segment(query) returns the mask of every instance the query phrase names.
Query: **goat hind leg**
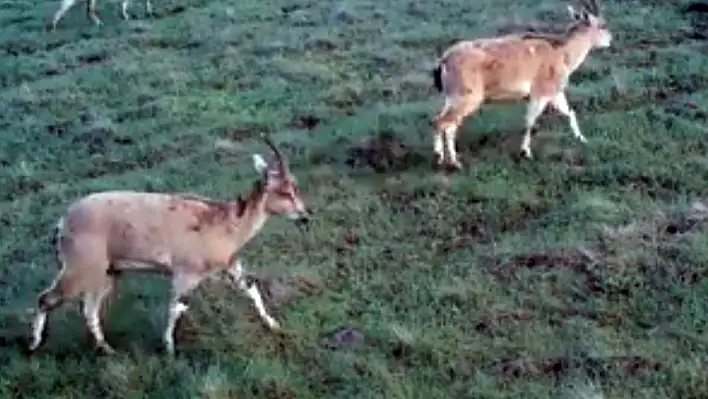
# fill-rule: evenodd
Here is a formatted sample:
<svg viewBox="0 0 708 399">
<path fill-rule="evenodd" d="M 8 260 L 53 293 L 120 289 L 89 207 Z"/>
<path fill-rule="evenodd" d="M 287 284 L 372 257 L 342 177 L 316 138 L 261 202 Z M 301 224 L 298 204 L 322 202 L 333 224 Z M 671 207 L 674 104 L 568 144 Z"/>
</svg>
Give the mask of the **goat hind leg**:
<svg viewBox="0 0 708 399">
<path fill-rule="evenodd" d="M 58 23 L 63 17 L 68 10 L 74 5 L 76 0 L 63 0 L 59 8 L 54 15 L 52 23 L 51 31 L 55 31 Z"/>
<path fill-rule="evenodd" d="M 544 97 L 531 98 L 528 105 L 526 114 L 525 123 L 526 126 L 524 135 L 521 146 L 521 154 L 525 157 L 531 160 L 532 156 L 530 147 L 531 143 L 531 136 L 532 130 L 539 116 L 542 114 L 550 100 L 550 98 Z"/>
<path fill-rule="evenodd" d="M 87 327 L 95 342 L 95 346 L 107 354 L 112 354 L 116 352 L 106 341 L 101 325 L 101 318 L 100 316 L 103 302 L 113 289 L 113 279 L 109 276 L 97 291 L 89 291 L 84 294 L 83 303 L 83 313 Z"/>
<path fill-rule="evenodd" d="M 122 1 L 121 10 L 121 15 L 124 20 L 129 20 L 130 18 L 129 14 L 128 13 L 128 9 L 130 5 L 130 0 L 124 0 Z"/>
<path fill-rule="evenodd" d="M 174 355 L 174 333 L 177 322 L 184 312 L 188 310 L 188 306 L 184 303 L 184 299 L 191 291 L 197 287 L 201 280 L 201 276 L 192 274 L 176 273 L 173 279 L 172 286 L 172 298 L 169 305 L 167 325 L 164 332 L 163 337 L 166 352 L 170 355 Z"/>
<path fill-rule="evenodd" d="M 93 21 L 96 26 L 100 26 L 102 25 L 102 21 L 100 19 L 97 14 L 96 9 L 97 0 L 87 0 L 87 15 L 89 19 Z"/>
<path fill-rule="evenodd" d="M 483 97 L 479 95 L 468 94 L 455 100 L 447 99 L 445 108 L 437 118 L 435 122 L 437 135 L 436 144 L 442 153 L 446 152 L 449 158 L 448 164 L 457 169 L 461 169 L 462 165 L 458 158 L 458 155 L 455 148 L 457 133 L 465 118 L 475 112 L 483 102 Z"/>
</svg>

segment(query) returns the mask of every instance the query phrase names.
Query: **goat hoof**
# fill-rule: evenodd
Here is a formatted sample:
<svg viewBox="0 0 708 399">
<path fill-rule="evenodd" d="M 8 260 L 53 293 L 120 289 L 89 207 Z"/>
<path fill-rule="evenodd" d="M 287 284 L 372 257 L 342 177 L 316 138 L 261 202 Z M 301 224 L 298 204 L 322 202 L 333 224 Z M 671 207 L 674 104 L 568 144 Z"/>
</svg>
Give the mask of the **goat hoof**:
<svg viewBox="0 0 708 399">
<path fill-rule="evenodd" d="M 114 355 L 117 353 L 115 349 L 114 349 L 109 345 L 105 343 L 103 343 L 98 345 L 98 350 L 105 355 Z"/>
<path fill-rule="evenodd" d="M 445 161 L 443 157 L 439 156 L 438 155 L 434 161 L 433 161 L 432 165 L 435 170 L 443 169 L 445 166 Z"/>
<path fill-rule="evenodd" d="M 281 330 L 281 326 L 280 325 L 277 321 L 271 318 L 266 320 L 265 321 L 265 322 L 270 331 L 276 331 L 276 332 Z"/>
<path fill-rule="evenodd" d="M 40 345 L 32 345 L 32 342 L 27 342 L 23 345 L 21 345 L 23 354 L 26 356 L 30 356 L 34 355 L 37 351 L 39 349 Z"/>
</svg>

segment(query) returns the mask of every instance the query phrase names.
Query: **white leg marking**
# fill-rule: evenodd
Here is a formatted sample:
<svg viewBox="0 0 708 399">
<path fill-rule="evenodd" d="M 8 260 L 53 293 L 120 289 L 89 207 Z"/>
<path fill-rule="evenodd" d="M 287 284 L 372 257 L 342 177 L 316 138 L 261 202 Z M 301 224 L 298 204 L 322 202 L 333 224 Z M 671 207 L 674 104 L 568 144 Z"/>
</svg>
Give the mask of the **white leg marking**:
<svg viewBox="0 0 708 399">
<path fill-rule="evenodd" d="M 532 157 L 530 146 L 531 142 L 531 131 L 538 117 L 542 114 L 550 99 L 544 97 L 542 98 L 532 98 L 527 107 L 526 119 L 525 117 L 526 128 L 521 147 L 522 154 L 529 159 Z"/>
<path fill-rule="evenodd" d="M 87 0 L 89 3 L 89 15 L 92 20 L 95 24 L 97 26 L 101 26 L 102 22 L 96 13 L 96 6 L 97 0 Z"/>
<path fill-rule="evenodd" d="M 265 308 L 260 292 L 257 286 L 253 284 L 248 288 L 245 281 L 241 280 L 240 288 L 250 297 L 254 304 L 256 308 L 258 313 L 261 318 L 271 330 L 278 330 L 280 327 L 279 323 L 271 316 L 270 316 Z"/>
<path fill-rule="evenodd" d="M 146 0 L 145 6 L 146 14 L 151 15 L 152 15 L 153 11 L 152 5 L 150 0 Z"/>
<path fill-rule="evenodd" d="M 457 154 L 455 148 L 455 139 L 458 127 L 459 126 L 451 126 L 446 127 L 444 134 L 445 138 L 445 148 L 449 156 L 450 164 L 457 168 L 461 168 L 461 165 L 458 159 Z"/>
<path fill-rule="evenodd" d="M 261 318 L 271 330 L 276 330 L 280 328 L 279 324 L 267 311 L 264 305 L 262 297 L 258 288 L 254 283 L 250 287 L 243 277 L 244 273 L 244 269 L 241 261 L 237 259 L 234 264 L 230 268 L 226 270 L 227 274 L 238 287 L 241 290 L 251 299 L 258 313 Z"/>
<path fill-rule="evenodd" d="M 554 107 L 561 113 L 568 118 L 571 128 L 575 137 L 581 141 L 586 144 L 587 140 L 582 134 L 578 125 L 575 112 L 571 109 L 568 103 L 567 98 L 564 92 L 559 92 L 555 97 L 553 101 Z"/>
<path fill-rule="evenodd" d="M 88 293 L 84 295 L 84 305 L 83 312 L 87 326 L 93 337 L 97 346 L 98 347 L 108 353 L 114 353 L 115 351 L 106 343 L 104 335 L 100 325 L 100 319 L 99 314 L 102 302 L 111 289 L 111 286 L 109 285 L 97 293 Z"/>
<path fill-rule="evenodd" d="M 33 334 L 32 342 L 29 348 L 31 352 L 32 351 L 36 350 L 42 342 L 42 337 L 46 324 L 47 317 L 47 313 L 43 311 L 38 310 L 34 320 L 33 321 Z"/>
<path fill-rule="evenodd" d="M 167 326 L 164 332 L 163 338 L 167 351 L 170 355 L 174 353 L 174 331 L 177 322 L 184 312 L 188 310 L 188 306 L 178 301 L 171 303 L 168 313 L 168 319 Z"/>
<path fill-rule="evenodd" d="M 186 295 L 199 285 L 203 276 L 192 274 L 186 274 L 177 272 L 173 279 L 172 285 L 173 295 L 169 305 L 167 325 L 164 332 L 163 336 L 166 352 L 171 355 L 174 354 L 174 332 L 177 322 L 182 315 L 188 308 L 185 304 L 181 302 L 182 297 Z"/>
<path fill-rule="evenodd" d="M 128 9 L 130 4 L 130 0 L 123 0 L 122 5 L 122 16 L 124 20 L 129 20 Z"/>
<path fill-rule="evenodd" d="M 55 14 L 53 20 L 53 30 L 57 28 L 56 27 L 58 23 L 65 13 L 75 4 L 75 0 L 62 0 L 60 7 Z M 60 219 L 60 223 L 63 222 Z"/>
<path fill-rule="evenodd" d="M 444 161 L 444 145 L 443 138 L 441 133 L 436 132 L 434 138 L 434 152 L 436 156 L 436 161 L 439 165 L 440 164 Z"/>
</svg>

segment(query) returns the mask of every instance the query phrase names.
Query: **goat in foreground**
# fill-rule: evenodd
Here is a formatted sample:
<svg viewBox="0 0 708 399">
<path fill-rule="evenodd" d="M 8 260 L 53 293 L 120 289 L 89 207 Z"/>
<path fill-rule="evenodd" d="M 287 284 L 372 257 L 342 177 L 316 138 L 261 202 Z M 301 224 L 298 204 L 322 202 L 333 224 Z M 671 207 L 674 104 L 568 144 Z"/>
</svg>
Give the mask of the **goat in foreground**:
<svg viewBox="0 0 708 399">
<path fill-rule="evenodd" d="M 62 0 L 60 7 L 56 12 L 53 18 L 51 31 L 55 31 L 58 23 L 69 10 L 69 9 L 75 5 L 76 0 Z M 98 16 L 95 9 L 96 9 L 97 0 L 87 0 L 87 17 L 94 22 L 94 24 L 98 26 L 102 25 L 102 22 Z M 132 0 L 122 0 L 121 7 L 121 15 L 124 20 L 129 20 L 128 9 Z M 145 9 L 147 15 L 152 15 L 153 10 L 150 0 L 145 0 Z"/>
<path fill-rule="evenodd" d="M 591 49 L 609 47 L 612 39 L 611 32 L 607 29 L 596 0 L 586 0 L 580 12 L 568 5 L 573 22 L 561 37 L 534 33 L 516 34 L 458 42 L 445 51 L 433 73 L 436 88 L 444 94 L 445 105 L 433 122 L 435 130 L 434 147 L 438 166 L 443 166 L 448 152 L 448 165 L 458 169 L 462 168 L 455 150 L 455 141 L 458 129 L 466 117 L 474 112 L 486 102 L 512 101 L 524 99 L 529 100 L 525 120 L 526 130 L 521 146 L 522 155 L 531 159 L 531 131 L 537 119 L 550 103 L 568 119 L 574 136 L 582 142 L 587 141 L 579 129 L 575 113 L 570 107 L 564 92 L 570 76 L 584 61 Z"/>
<path fill-rule="evenodd" d="M 94 193 L 72 203 L 57 225 L 56 248 L 61 269 L 51 286 L 39 295 L 29 352 L 35 352 L 46 339 L 45 328 L 49 313 L 67 301 L 81 297 L 83 314 L 87 327 L 99 349 L 109 353 L 115 352 L 106 341 L 100 326 L 99 311 L 103 300 L 113 291 L 121 272 L 140 271 L 166 274 L 172 278 L 172 294 L 167 325 L 163 338 L 168 353 L 174 353 L 174 329 L 177 321 L 186 309 L 185 298 L 204 278 L 223 273 L 252 300 L 261 318 L 271 330 L 279 329 L 279 323 L 266 312 L 257 284 L 247 281 L 238 253 L 240 249 L 260 231 L 269 215 L 284 215 L 299 223 L 308 222 L 310 212 L 300 196 L 295 180 L 278 149 L 267 137 L 267 142 L 277 157 L 269 164 L 258 154 L 253 155 L 255 169 L 262 174 L 247 199 L 228 202 L 219 202 L 206 198 L 191 195 L 120 191 Z"/>
</svg>

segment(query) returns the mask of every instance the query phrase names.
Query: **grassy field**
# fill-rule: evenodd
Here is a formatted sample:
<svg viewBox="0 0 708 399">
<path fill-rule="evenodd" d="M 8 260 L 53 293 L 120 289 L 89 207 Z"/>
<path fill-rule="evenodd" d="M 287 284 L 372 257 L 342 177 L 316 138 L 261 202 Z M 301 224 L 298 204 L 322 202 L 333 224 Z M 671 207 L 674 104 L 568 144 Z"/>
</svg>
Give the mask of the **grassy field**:
<svg viewBox="0 0 708 399">
<path fill-rule="evenodd" d="M 98 1 L 104 27 L 92 27 L 79 3 L 52 34 L 43 31 L 59 1 L 6 0 L 0 12 L 0 316 L 0 397 L 5 398 L 521 398 L 696 398 L 708 396 L 708 228 L 708 147 L 706 122 L 708 105 L 708 27 L 704 15 L 683 12 L 683 5 L 654 0 L 606 2 L 605 9 L 615 40 L 613 48 L 595 52 L 573 78 L 569 98 L 589 143 L 581 148 L 563 118 L 551 111 L 541 118 L 532 161 L 518 161 L 524 105 L 489 105 L 463 126 L 459 145 L 465 170 L 449 177 L 433 173 L 429 120 L 442 105 L 428 74 L 440 52 L 455 39 L 563 23 L 566 5 L 556 0 L 480 0 L 300 1 L 157 0 L 154 19 L 145 18 L 140 1 L 132 5 L 133 21 L 118 19 L 119 3 Z M 162 355 L 160 338 L 166 318 L 167 282 L 159 278 L 127 277 L 109 313 L 106 338 L 121 353 L 112 358 L 92 353 L 75 305 L 54 313 L 46 347 L 30 359 L 22 353 L 36 296 L 56 275 L 51 230 L 69 201 L 92 191 L 110 189 L 193 192 L 226 200 L 246 191 L 255 178 L 250 153 L 270 154 L 257 135 L 269 131 L 287 154 L 303 191 L 318 214 L 310 231 L 303 234 L 285 220 L 273 219 L 243 253 L 250 271 L 260 276 L 270 309 L 289 333 L 278 337 L 262 327 L 248 299 L 217 282 L 205 283 L 193 296 L 189 316 L 180 327 L 176 359 Z"/>
</svg>

